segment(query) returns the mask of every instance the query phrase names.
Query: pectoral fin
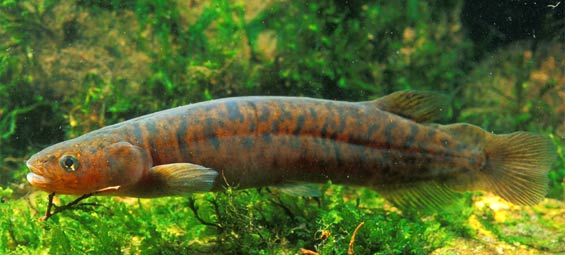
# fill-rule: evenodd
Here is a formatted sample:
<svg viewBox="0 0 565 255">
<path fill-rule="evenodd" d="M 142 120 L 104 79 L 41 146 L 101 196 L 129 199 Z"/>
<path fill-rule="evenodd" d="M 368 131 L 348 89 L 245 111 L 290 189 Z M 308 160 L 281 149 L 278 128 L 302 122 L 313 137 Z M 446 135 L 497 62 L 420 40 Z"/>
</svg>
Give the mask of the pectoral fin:
<svg viewBox="0 0 565 255">
<path fill-rule="evenodd" d="M 216 177 L 218 176 L 218 172 L 209 168 L 194 164 L 186 163 L 175 163 L 171 164 L 158 165 L 151 168 L 149 173 L 152 179 L 157 180 L 161 185 L 160 190 L 168 195 L 180 195 L 198 192 L 207 192 L 211 190 L 214 185 Z"/>
</svg>

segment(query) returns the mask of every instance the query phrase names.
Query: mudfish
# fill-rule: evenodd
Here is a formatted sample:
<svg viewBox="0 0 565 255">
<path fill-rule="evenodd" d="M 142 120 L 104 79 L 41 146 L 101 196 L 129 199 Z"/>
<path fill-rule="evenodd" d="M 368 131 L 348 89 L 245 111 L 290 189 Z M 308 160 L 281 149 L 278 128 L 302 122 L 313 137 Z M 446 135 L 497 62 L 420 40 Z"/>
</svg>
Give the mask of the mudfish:
<svg viewBox="0 0 565 255">
<path fill-rule="evenodd" d="M 100 195 L 144 197 L 179 196 L 194 192 L 222 191 L 227 185 L 240 188 L 267 186 L 290 186 L 305 183 L 324 183 L 329 180 L 337 184 L 363 186 L 373 189 L 398 206 L 434 206 L 451 199 L 457 192 L 480 190 L 489 191 L 517 205 L 534 205 L 544 198 L 548 182 L 547 174 L 556 155 L 551 142 L 542 136 L 525 132 L 497 135 L 487 132 L 476 126 L 463 123 L 448 125 L 432 124 L 445 109 L 443 105 L 445 99 L 441 95 L 429 92 L 402 91 L 368 102 L 347 102 L 295 97 L 237 97 L 203 102 L 161 111 L 102 128 L 73 139 L 53 145 L 32 156 L 26 163 L 30 171 L 26 179 L 35 187 L 52 193 L 84 195 L 104 190 Z"/>
</svg>

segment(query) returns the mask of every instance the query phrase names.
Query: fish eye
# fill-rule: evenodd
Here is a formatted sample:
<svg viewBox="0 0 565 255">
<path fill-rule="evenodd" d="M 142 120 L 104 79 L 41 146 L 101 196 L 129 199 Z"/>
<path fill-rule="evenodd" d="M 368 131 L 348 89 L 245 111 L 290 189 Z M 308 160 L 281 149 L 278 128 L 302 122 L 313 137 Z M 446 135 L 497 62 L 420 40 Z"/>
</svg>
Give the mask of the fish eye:
<svg viewBox="0 0 565 255">
<path fill-rule="evenodd" d="M 60 164 L 61 166 L 64 170 L 69 172 L 76 171 L 79 165 L 78 163 L 78 159 L 74 156 L 70 155 L 65 155 L 60 158 Z"/>
</svg>

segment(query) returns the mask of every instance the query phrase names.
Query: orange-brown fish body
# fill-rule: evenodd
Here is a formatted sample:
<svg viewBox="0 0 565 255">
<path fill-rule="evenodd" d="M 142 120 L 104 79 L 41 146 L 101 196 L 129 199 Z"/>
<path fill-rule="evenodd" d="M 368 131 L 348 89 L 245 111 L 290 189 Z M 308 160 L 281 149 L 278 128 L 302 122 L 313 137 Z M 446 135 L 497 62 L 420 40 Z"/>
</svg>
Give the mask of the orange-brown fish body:
<svg viewBox="0 0 565 255">
<path fill-rule="evenodd" d="M 298 98 L 266 98 L 253 97 L 228 99 L 176 109 L 150 117 L 123 123 L 123 135 L 128 137 L 126 141 L 144 148 L 151 156 L 154 166 L 177 162 L 188 162 L 208 167 L 223 173 L 230 184 L 244 188 L 257 186 L 282 184 L 289 181 L 326 181 L 330 179 L 339 183 L 366 185 L 405 181 L 401 179 L 430 174 L 422 166 L 432 167 L 435 162 L 441 162 L 442 166 L 454 165 L 465 167 L 469 158 L 474 158 L 471 149 L 457 143 L 453 138 L 431 127 L 424 126 L 395 115 L 381 111 L 370 105 Z M 453 152 L 454 146 L 461 146 L 457 152 Z M 419 174 L 413 169 L 421 169 Z"/>
<path fill-rule="evenodd" d="M 73 194 L 86 194 L 110 186 L 120 186 L 120 190 L 110 194 L 138 197 L 151 197 L 183 194 L 189 191 L 221 190 L 226 184 L 241 188 L 277 185 L 298 182 L 324 182 L 331 180 L 335 183 L 372 187 L 386 194 L 408 188 L 408 193 L 413 193 L 409 187 L 422 183 L 434 183 L 429 195 L 441 194 L 446 187 L 452 189 L 484 189 L 490 183 L 481 179 L 488 167 L 489 152 L 481 129 L 462 124 L 454 127 L 422 124 L 415 121 L 428 120 L 437 106 L 411 116 L 415 106 L 410 104 L 410 98 L 420 102 L 422 107 L 435 97 L 418 97 L 418 93 L 406 92 L 399 97 L 390 96 L 380 101 L 355 103 L 305 98 L 279 97 L 245 97 L 216 100 L 170 109 L 109 126 L 48 148 L 32 157 L 27 163 L 32 171 L 28 179 L 33 185 L 50 192 Z M 544 188 L 543 179 L 551 159 L 551 146 L 544 141 L 535 140 L 535 144 L 543 144 L 534 149 L 539 157 L 534 163 L 544 169 L 534 172 L 536 186 L 532 194 L 513 200 L 511 194 L 499 194 L 507 199 L 522 204 L 533 204 Z M 465 138 L 456 137 L 457 132 L 471 133 Z M 391 200 L 403 199 L 392 195 Z"/>
</svg>

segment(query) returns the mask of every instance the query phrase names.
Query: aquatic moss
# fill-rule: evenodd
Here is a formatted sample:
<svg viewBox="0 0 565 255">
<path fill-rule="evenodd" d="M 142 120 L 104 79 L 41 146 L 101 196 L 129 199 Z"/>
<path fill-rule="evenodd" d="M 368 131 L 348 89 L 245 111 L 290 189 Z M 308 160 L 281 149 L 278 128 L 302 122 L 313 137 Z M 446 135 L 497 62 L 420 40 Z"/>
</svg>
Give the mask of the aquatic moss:
<svg viewBox="0 0 565 255">
<path fill-rule="evenodd" d="M 352 231 L 361 222 L 366 222 L 357 235 L 355 248 L 358 253 L 376 252 L 384 254 L 414 254 L 427 253 L 440 246 L 448 236 L 436 222 L 406 219 L 397 213 L 385 211 L 377 205 L 367 204 L 375 194 L 361 203 L 354 200 L 344 201 L 343 187 L 327 186 L 332 189 L 331 196 L 325 195 L 319 199 L 291 198 L 265 191 L 253 190 L 197 195 L 191 198 L 167 198 L 151 200 L 128 199 L 124 201 L 106 198 L 94 198 L 76 209 L 62 213 L 45 222 L 37 222 L 38 215 L 45 210 L 46 197 L 36 194 L 30 208 L 24 200 L 16 200 L 1 206 L 3 215 L 11 210 L 18 212 L 17 216 L 3 217 L 0 223 L 3 229 L 1 250 L 25 254 L 35 254 L 46 248 L 52 254 L 71 252 L 115 253 L 170 254 L 212 253 L 259 254 L 293 254 L 300 246 L 325 252 L 347 250 Z M 320 239 L 321 230 L 329 231 L 329 238 Z M 61 202 L 70 201 L 69 197 L 63 196 Z M 202 215 L 195 218 L 193 212 Z M 199 218 L 207 218 L 199 223 Z M 336 200 L 342 203 L 336 205 Z M 194 208 L 194 203 L 200 204 Z"/>
</svg>

